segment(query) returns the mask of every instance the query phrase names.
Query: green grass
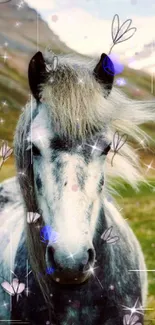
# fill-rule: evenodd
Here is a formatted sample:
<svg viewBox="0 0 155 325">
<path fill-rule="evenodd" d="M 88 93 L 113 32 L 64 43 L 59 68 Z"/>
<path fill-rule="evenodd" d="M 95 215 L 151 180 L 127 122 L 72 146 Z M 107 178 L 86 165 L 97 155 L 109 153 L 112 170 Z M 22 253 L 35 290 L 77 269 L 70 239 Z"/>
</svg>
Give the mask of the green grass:
<svg viewBox="0 0 155 325">
<path fill-rule="evenodd" d="M 14 176 L 16 175 L 16 171 L 14 159 L 13 157 L 10 157 L 3 165 L 0 171 L 0 183 L 4 180 Z"/>
<path fill-rule="evenodd" d="M 155 190 L 155 179 L 149 179 L 151 187 L 144 184 L 140 185 L 139 192 L 135 193 L 133 189 L 127 184 L 124 184 L 124 188 L 119 186 L 114 187 L 119 191 L 121 198 L 117 197 L 117 201 L 123 210 L 122 209 L 121 213 L 127 221 L 133 230 L 140 243 L 145 257 L 147 268 L 149 270 L 155 270 L 155 191 L 153 191 L 153 186 Z M 148 304 L 147 308 L 154 309 L 154 310 L 146 312 L 146 319 L 154 319 L 154 323 L 155 325 L 155 272 L 148 272 L 149 291 L 148 300 Z"/>
<path fill-rule="evenodd" d="M 28 88 L 26 77 L 23 76 L 19 74 L 17 70 L 11 67 L 6 63 L 3 67 L 3 71 L 0 71 L 0 119 L 2 119 L 5 121 L 2 123 L 0 123 L 0 139 L 4 139 L 8 141 L 9 145 L 12 146 L 13 142 L 13 137 L 16 126 L 22 107 L 24 107 L 27 101 L 29 89 Z M 2 102 L 7 101 L 7 106 L 3 106 Z M 4 174 L 2 170 L 0 174 Z M 0 62 L 1 64 L 1 60 L 0 58 Z M 5 175 L 6 177 L 6 172 Z"/>
</svg>

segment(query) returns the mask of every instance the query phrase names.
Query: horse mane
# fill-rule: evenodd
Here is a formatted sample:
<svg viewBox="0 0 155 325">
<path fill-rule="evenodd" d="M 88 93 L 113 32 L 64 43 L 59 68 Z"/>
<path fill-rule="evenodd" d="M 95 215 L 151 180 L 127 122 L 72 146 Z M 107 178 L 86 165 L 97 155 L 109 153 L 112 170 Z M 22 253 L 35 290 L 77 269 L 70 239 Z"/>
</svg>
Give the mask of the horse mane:
<svg viewBox="0 0 155 325">
<path fill-rule="evenodd" d="M 42 102 L 37 104 L 35 98 L 28 102 L 20 117 L 17 127 L 14 140 L 15 153 L 19 182 L 27 211 L 37 212 L 37 205 L 35 196 L 32 164 L 27 149 L 27 139 L 30 128 L 31 119 L 35 114 L 37 105 L 42 106 L 46 110 L 48 115 L 51 119 L 57 133 L 62 133 L 69 137 L 79 137 L 83 141 L 88 134 L 92 135 L 96 132 L 105 134 L 112 143 L 114 134 L 117 130 L 122 134 L 126 134 L 132 139 L 138 143 L 140 147 L 145 147 L 149 141 L 149 136 L 139 126 L 148 121 L 154 121 L 155 117 L 154 101 L 139 101 L 130 99 L 119 89 L 114 86 L 110 94 L 106 99 L 104 96 L 104 89 L 93 77 L 92 73 L 97 61 L 93 60 L 79 59 L 70 55 L 60 55 L 58 58 L 58 66 L 56 71 L 50 70 L 48 81 L 39 88 L 42 96 Z M 119 177 L 135 188 L 138 188 L 138 184 L 141 180 L 145 181 L 137 152 L 129 143 L 125 143 L 116 155 L 112 167 L 111 162 L 113 153 L 109 153 L 106 160 L 105 171 L 105 190 L 103 195 L 113 192 L 113 177 Z M 42 272 L 45 266 L 44 255 L 45 257 L 45 250 L 41 244 L 39 231 L 34 230 L 33 224 L 28 224 L 26 221 L 27 241 L 32 267 L 45 299 L 49 303 L 49 296 L 50 288 L 45 277 L 39 277 L 38 272 Z M 52 55 L 46 58 L 47 67 L 52 61 Z M 23 171 L 27 177 L 19 176 L 19 171 Z M 40 225 L 43 225 L 43 220 Z M 37 251 L 35 248 L 37 244 Z"/>
</svg>

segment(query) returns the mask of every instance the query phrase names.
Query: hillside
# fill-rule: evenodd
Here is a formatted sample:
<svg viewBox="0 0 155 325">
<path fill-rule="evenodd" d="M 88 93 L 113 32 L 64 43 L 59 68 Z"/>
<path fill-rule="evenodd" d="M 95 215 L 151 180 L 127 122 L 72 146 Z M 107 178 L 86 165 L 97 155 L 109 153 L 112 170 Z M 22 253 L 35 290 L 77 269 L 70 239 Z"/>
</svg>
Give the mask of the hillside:
<svg viewBox="0 0 155 325">
<path fill-rule="evenodd" d="M 27 70 L 27 65 L 29 59 L 37 49 L 44 50 L 47 45 L 50 45 L 55 53 L 66 52 L 70 52 L 70 49 L 51 31 L 46 22 L 43 21 L 39 14 L 37 19 L 37 11 L 29 7 L 26 3 L 20 8 L 18 8 L 19 0 L 11 0 L 13 1 L 4 4 L 0 4 L 0 55 L 4 55 L 6 53 L 9 57 L 9 64 L 14 67 L 18 69 L 21 73 L 25 73 Z M 1 64 L 0 69 L 4 69 Z"/>
<path fill-rule="evenodd" d="M 13 134 L 19 114 L 29 97 L 29 89 L 27 81 L 27 68 L 30 59 L 38 49 L 44 52 L 46 47 L 50 46 L 55 53 L 67 53 L 71 51 L 51 30 L 38 14 L 38 21 L 37 18 L 37 12 L 25 3 L 20 9 L 18 6 L 20 1 L 16 0 L 11 0 L 13 1 L 4 4 L 0 3 L 0 139 L 7 139 L 10 145 L 12 144 Z"/>
</svg>

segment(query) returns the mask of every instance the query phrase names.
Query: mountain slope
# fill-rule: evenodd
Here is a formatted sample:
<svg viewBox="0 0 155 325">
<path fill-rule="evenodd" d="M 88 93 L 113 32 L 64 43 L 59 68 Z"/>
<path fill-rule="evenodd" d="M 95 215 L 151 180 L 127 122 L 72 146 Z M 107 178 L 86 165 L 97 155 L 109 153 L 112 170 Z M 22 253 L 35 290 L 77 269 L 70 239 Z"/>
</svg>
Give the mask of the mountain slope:
<svg viewBox="0 0 155 325">
<path fill-rule="evenodd" d="M 12 0 L 12 1 L 4 4 L 0 3 L 0 139 L 4 139 L 9 141 L 9 145 L 12 145 L 13 135 L 14 130 L 21 110 L 27 101 L 30 93 L 27 80 L 27 69 L 30 59 L 38 49 L 44 52 L 46 46 L 50 46 L 55 53 L 63 52 L 64 53 L 72 52 L 52 31 L 39 15 L 37 21 L 37 12 L 26 4 L 20 8 L 18 8 L 19 0 Z"/>
<path fill-rule="evenodd" d="M 18 0 L 11 0 L 13 1 L 4 4 L 0 4 L 0 54 L 3 55 L 6 53 L 10 56 L 10 65 L 15 67 L 22 72 L 26 71 L 29 58 L 39 49 L 44 50 L 46 46 L 50 46 L 55 53 L 66 52 L 72 52 L 64 43 L 60 41 L 58 37 L 52 32 L 47 23 L 43 21 L 39 14 L 37 19 L 37 11 L 29 7 L 26 3 L 19 10 L 18 6 L 19 2 Z"/>
</svg>

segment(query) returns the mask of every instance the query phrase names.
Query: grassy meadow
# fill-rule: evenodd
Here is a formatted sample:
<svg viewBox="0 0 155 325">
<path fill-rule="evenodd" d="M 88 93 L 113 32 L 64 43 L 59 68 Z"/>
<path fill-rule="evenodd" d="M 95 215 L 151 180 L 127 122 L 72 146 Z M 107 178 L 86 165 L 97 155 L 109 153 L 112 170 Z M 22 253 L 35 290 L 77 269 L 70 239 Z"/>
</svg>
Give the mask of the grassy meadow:
<svg viewBox="0 0 155 325">
<path fill-rule="evenodd" d="M 119 188 L 119 193 L 122 195 L 116 199 L 123 211 L 121 212 L 131 226 L 140 242 L 145 256 L 148 270 L 155 270 L 155 170 L 151 169 L 147 174 L 148 179 L 150 186 L 148 186 L 141 184 L 139 192 L 135 193 L 132 188 L 128 185 Z M 9 67 L 6 62 L 5 66 L 5 70 L 2 69 L 0 73 L 0 119 L 4 119 L 4 123 L 0 123 L 0 139 L 8 140 L 9 146 L 12 146 L 13 136 L 18 118 L 21 110 L 28 98 L 29 89 L 28 91 L 27 79 L 19 74 L 16 70 Z M 124 91 L 132 98 L 143 99 L 149 99 L 154 97 L 154 94 L 151 94 L 151 77 L 141 72 L 125 69 L 122 75 L 127 81 L 127 85 L 123 87 Z M 146 324 L 155 324 L 155 272 L 148 272 L 149 284 L 148 308 L 153 309 L 146 312 Z M 10 157 L 5 163 L 0 171 L 0 182 L 15 175 L 14 157 Z M 150 145 L 152 151 L 140 152 L 142 158 L 145 173 L 147 167 L 144 164 L 148 164 L 152 161 L 152 167 L 155 168 L 154 155 L 155 145 L 153 140 Z M 155 141 L 155 124 L 150 123 L 142 126 L 144 130 L 148 132 Z M 8 105 L 2 105 L 2 102 L 6 100 Z M 149 323 L 148 319 L 153 320 Z M 2 63 L 0 58 L 0 64 Z"/>
</svg>

